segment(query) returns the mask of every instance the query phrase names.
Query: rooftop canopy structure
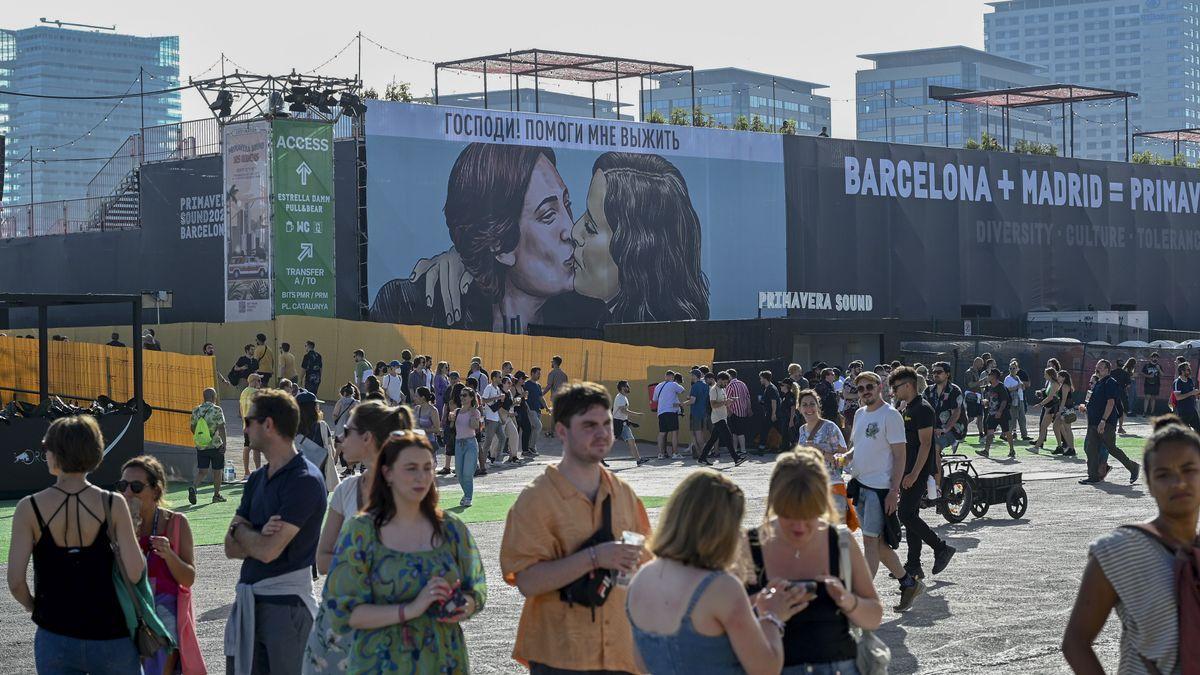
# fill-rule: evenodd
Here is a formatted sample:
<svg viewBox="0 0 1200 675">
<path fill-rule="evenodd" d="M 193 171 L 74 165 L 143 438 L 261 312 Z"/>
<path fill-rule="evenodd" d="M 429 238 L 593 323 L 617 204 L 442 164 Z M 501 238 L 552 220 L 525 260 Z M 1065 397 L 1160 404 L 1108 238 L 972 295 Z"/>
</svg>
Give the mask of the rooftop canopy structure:
<svg viewBox="0 0 1200 675">
<path fill-rule="evenodd" d="M 949 114 L 948 106 L 950 102 L 978 106 L 999 107 L 1002 112 L 1003 143 L 1006 149 L 1010 146 L 1009 114 L 1011 109 L 1053 105 L 1061 105 L 1063 112 L 1063 137 L 1070 140 L 1068 145 L 1070 156 L 1074 157 L 1074 103 L 1091 101 L 1124 99 L 1125 109 L 1126 158 L 1128 162 L 1130 151 L 1128 123 L 1128 101 L 1138 94 L 1125 91 L 1069 84 L 1048 84 L 1015 88 L 980 91 L 967 91 L 945 87 L 930 86 L 928 98 L 944 101 L 947 126 Z M 1068 136 L 1068 116 L 1070 123 Z"/>
<path fill-rule="evenodd" d="M 1184 142 L 1195 143 L 1200 144 L 1200 128 L 1183 128 L 1179 129 L 1156 131 L 1148 131 L 1135 133 L 1132 137 L 1135 145 L 1134 149 L 1136 152 L 1136 138 L 1145 138 L 1163 141 L 1171 141 L 1173 144 L 1173 157 L 1180 154 L 1180 144 Z"/>
<path fill-rule="evenodd" d="M 595 117 L 595 86 L 597 82 L 614 81 L 617 85 L 616 104 L 620 107 L 620 80 L 637 76 L 644 91 L 646 77 L 675 72 L 689 72 L 692 94 L 692 109 L 695 109 L 694 67 L 685 65 L 624 58 L 535 49 L 520 51 L 468 58 L 434 64 L 435 77 L 434 102 L 439 103 L 438 74 L 444 69 L 479 73 L 483 75 L 484 87 L 484 107 L 488 109 L 487 90 L 487 79 L 489 75 L 508 76 L 516 79 L 514 89 L 520 90 L 520 76 L 533 77 L 535 94 L 535 112 L 540 112 L 539 87 L 540 77 L 591 84 L 593 117 Z"/>
</svg>

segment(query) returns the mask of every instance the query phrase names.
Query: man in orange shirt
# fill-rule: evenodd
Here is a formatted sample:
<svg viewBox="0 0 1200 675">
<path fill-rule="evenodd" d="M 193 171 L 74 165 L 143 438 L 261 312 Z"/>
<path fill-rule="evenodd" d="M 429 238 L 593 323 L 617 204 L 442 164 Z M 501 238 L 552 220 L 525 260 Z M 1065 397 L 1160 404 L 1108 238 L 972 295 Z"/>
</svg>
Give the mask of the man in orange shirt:
<svg viewBox="0 0 1200 675">
<path fill-rule="evenodd" d="M 508 514 L 499 557 L 506 582 L 517 587 L 525 598 L 513 655 L 535 675 L 581 672 L 612 673 L 638 672 L 631 630 L 624 608 L 625 588 L 615 584 L 618 572 L 634 572 L 644 557 L 644 547 L 621 543 L 624 530 L 648 536 L 651 527 L 643 504 L 627 483 L 600 465 L 613 446 L 611 402 L 606 389 L 594 383 L 576 383 L 562 387 L 553 398 L 554 431 L 563 444 L 563 458 L 525 488 Z M 606 595 L 598 606 L 582 605 L 574 595 L 569 603 L 560 591 L 583 578 L 589 579 Z M 606 509 L 610 512 L 611 530 L 602 533 Z M 596 584 L 607 575 L 612 586 Z"/>
</svg>

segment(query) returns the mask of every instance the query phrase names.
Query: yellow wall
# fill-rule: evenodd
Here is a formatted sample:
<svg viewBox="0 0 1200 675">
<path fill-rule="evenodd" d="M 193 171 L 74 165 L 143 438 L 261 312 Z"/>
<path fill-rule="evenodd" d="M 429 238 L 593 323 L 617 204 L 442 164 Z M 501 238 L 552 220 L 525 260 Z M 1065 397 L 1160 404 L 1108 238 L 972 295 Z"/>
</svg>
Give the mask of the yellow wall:
<svg viewBox="0 0 1200 675">
<path fill-rule="evenodd" d="M 658 432 L 654 417 L 649 411 L 646 383 L 660 381 L 664 369 L 685 370 L 694 364 L 712 364 L 713 349 L 666 349 L 589 340 L 517 335 L 318 318 L 284 316 L 271 321 L 232 323 L 184 323 L 153 326 L 165 351 L 199 355 L 205 342 L 212 342 L 218 353 L 214 364 L 208 359 L 178 363 L 152 360 L 167 353 L 147 352 L 146 381 L 147 400 L 152 404 L 188 410 L 200 402 L 202 389 L 216 380 L 214 368 L 226 374 L 247 344 L 253 344 L 256 333 L 265 333 L 277 356 L 279 342 L 289 342 L 300 363 L 306 340 L 313 340 L 324 359 L 324 375 L 319 394 L 332 401 L 341 385 L 352 380 L 353 350 L 362 348 L 372 363 L 400 358 L 401 350 L 432 355 L 434 361 L 445 361 L 465 375 L 472 356 L 481 356 L 486 369 L 497 369 L 505 359 L 525 371 L 538 364 L 548 373 L 552 356 L 559 355 L 564 359 L 563 370 L 573 379 L 590 380 L 604 384 L 614 393 L 617 380 L 631 381 L 630 409 L 646 412 L 638 436 L 651 439 Z M 129 326 L 101 326 L 97 327 L 51 329 L 53 333 L 67 335 L 73 342 L 52 342 L 52 383 L 63 381 L 56 379 L 54 348 L 88 347 L 70 373 L 93 373 L 76 380 L 87 391 L 97 390 L 91 375 L 109 366 L 110 352 L 126 352 L 93 344 L 107 342 L 111 332 L 118 332 L 126 343 L 130 343 Z M 8 340 L 32 350 L 32 358 L 24 357 L 32 366 L 32 389 L 37 389 L 36 340 Z M 191 439 L 184 419 L 181 432 L 170 434 L 172 444 L 189 445 Z M 198 380 L 182 380 L 173 374 L 175 368 L 199 369 Z M 222 398 L 236 398 L 238 390 L 223 384 L 219 388 Z M 174 393 L 178 387 L 194 387 L 195 394 L 187 401 L 186 392 Z M 4 385 L 5 363 L 0 360 L 0 387 Z M 159 440 L 151 435 L 154 419 L 147 427 L 147 440 Z M 22 329 L 10 331 L 15 334 L 36 332 Z"/>
</svg>

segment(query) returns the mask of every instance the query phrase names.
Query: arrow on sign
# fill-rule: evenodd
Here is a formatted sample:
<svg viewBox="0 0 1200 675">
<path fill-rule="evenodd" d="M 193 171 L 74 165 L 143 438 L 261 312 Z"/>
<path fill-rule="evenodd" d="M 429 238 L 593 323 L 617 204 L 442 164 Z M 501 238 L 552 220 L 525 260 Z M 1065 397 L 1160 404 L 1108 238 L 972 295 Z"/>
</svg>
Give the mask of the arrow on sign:
<svg viewBox="0 0 1200 675">
<path fill-rule="evenodd" d="M 313 243 L 300 243 L 300 252 L 297 257 L 297 262 L 313 257 Z"/>
<path fill-rule="evenodd" d="M 312 171 L 306 162 L 302 162 L 296 169 L 296 172 L 300 177 L 302 187 L 307 185 L 308 176 L 312 173 Z"/>
</svg>

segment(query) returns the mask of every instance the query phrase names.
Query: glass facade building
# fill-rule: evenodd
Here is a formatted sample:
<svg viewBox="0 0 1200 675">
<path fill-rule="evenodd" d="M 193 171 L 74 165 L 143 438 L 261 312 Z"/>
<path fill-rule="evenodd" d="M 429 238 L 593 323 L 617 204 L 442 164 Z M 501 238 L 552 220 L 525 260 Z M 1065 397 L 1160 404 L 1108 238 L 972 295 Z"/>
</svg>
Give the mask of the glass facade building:
<svg viewBox="0 0 1200 675">
<path fill-rule="evenodd" d="M 0 96 L 0 134 L 7 136 L 3 204 L 13 204 L 85 197 L 88 183 L 143 122 L 148 127 L 181 121 L 180 91 L 139 99 L 139 74 L 144 71 L 144 90 L 153 91 L 179 86 L 179 37 L 142 37 L 102 31 L 88 31 L 42 26 L 17 30 L 0 29 L 0 90 L 46 95 L 84 96 L 130 93 L 125 99 L 79 100 Z"/>
<path fill-rule="evenodd" d="M 989 3 L 994 11 L 983 15 L 987 52 L 1046 67 L 1048 77 L 1057 82 L 1097 86 L 1134 92 L 1140 96 L 1130 100 L 1130 132 L 1200 127 L 1200 3 L 1189 0 L 1012 0 Z M 1124 104 L 1119 101 L 1075 105 L 1075 153 L 1080 157 L 1121 160 L 1125 158 Z M 1138 149 L 1151 149 L 1167 157 L 1172 151 L 1169 145 L 1156 146 L 1139 141 Z M 1196 147 L 1186 148 L 1193 161 L 1198 156 Z M 1057 142 L 1061 143 L 1061 129 L 1055 129 Z"/>
<path fill-rule="evenodd" d="M 998 138 L 1003 134 L 1000 110 L 951 104 L 947 107 L 942 101 L 928 99 L 929 86 L 941 86 L 974 91 L 1020 87 L 1046 83 L 1040 67 L 963 46 L 949 46 L 926 49 L 859 55 L 875 64 L 875 68 L 856 71 L 856 113 L 857 139 L 912 144 L 962 147 L 968 139 L 979 139 L 985 131 Z M 1010 123 L 1010 139 L 1044 143 L 1051 141 L 1049 114 L 1045 109 L 1028 108 L 1013 111 Z"/>
<path fill-rule="evenodd" d="M 755 114 L 769 127 L 779 128 L 787 120 L 796 120 L 798 135 L 815 135 L 831 126 L 830 98 L 812 93 L 817 89 L 824 89 L 826 85 L 736 68 L 695 70 L 696 104 L 704 113 L 712 115 L 718 123 L 730 127 L 743 114 L 749 121 Z M 668 120 L 672 109 L 688 110 L 691 105 L 691 84 L 688 72 L 679 72 L 646 77 L 653 84 L 641 92 L 641 110 L 643 119 L 654 110 Z"/>
</svg>

